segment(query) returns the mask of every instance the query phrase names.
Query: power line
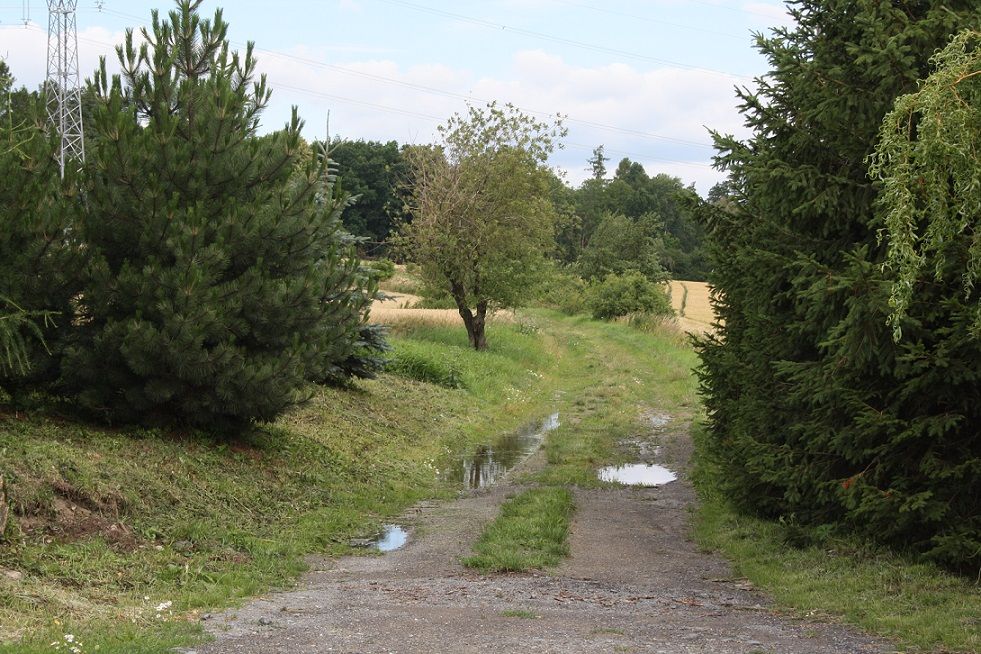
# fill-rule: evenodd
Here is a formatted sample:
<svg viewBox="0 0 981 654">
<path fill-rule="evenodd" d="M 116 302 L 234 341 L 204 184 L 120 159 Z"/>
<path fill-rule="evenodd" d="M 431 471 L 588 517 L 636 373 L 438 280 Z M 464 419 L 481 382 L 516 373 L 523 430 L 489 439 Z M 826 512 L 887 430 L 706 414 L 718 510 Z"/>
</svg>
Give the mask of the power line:
<svg viewBox="0 0 981 654">
<path fill-rule="evenodd" d="M 265 53 L 340 72 L 416 89 L 435 94 L 471 101 L 487 102 L 468 95 L 412 83 L 322 62 L 281 52 L 256 48 L 256 52 Z M 445 117 L 357 99 L 284 83 L 277 82 L 276 87 L 311 96 L 368 108 L 381 112 L 439 121 Z M 625 134 L 675 142 L 679 144 L 711 148 L 710 144 L 671 137 L 579 119 L 566 118 L 567 121 L 598 129 L 620 132 Z M 611 148 L 605 148 L 605 152 L 630 157 L 636 160 L 680 165 L 706 169 L 713 169 L 710 164 L 666 158 L 638 152 Z M 596 146 L 567 141 L 563 143 L 568 148 L 591 152 Z M 103 8 L 103 13 L 116 15 L 120 17 L 142 21 L 140 17 L 109 9 Z M 115 45 L 89 38 L 79 37 L 80 41 L 111 48 Z M 545 112 L 536 112 L 518 107 L 524 112 L 542 115 L 555 115 Z M 28 28 L 41 32 L 40 28 L 32 24 Z"/>
<path fill-rule="evenodd" d="M 334 64 L 330 64 L 309 58 L 268 49 L 255 47 L 257 53 L 270 55 L 345 74 L 412 89 L 427 93 L 472 102 L 487 103 L 491 100 L 467 94 L 410 82 Z M 605 131 L 609 131 L 637 137 L 711 149 L 713 146 L 709 143 L 690 140 L 655 133 L 631 128 L 627 128 L 569 116 L 564 118 L 566 122 Z M 525 113 L 539 116 L 554 117 L 555 113 L 515 106 Z M 114 10 L 103 9 L 104 13 L 116 15 L 121 17 L 139 20 L 139 17 Z M 233 45 L 244 46 L 242 42 L 233 42 Z M 284 84 L 278 83 L 277 86 L 286 88 Z M 299 90 L 299 87 L 289 87 L 293 90 Z"/>
<path fill-rule="evenodd" d="M 497 30 L 507 31 L 538 39 L 562 44 L 577 48 L 617 55 L 622 57 L 668 65 L 691 70 L 744 79 L 753 79 L 748 76 L 721 70 L 697 66 L 677 61 L 659 58 L 605 46 L 593 44 L 523 28 L 515 27 L 504 24 L 418 4 L 404 0 L 376 0 L 376 1 L 407 8 L 417 11 L 445 17 Z"/>
<path fill-rule="evenodd" d="M 566 5 L 601 13 L 657 24 L 665 25 L 671 27 L 735 39 L 745 40 L 747 35 L 739 35 L 726 32 L 722 32 L 664 20 L 621 11 L 604 7 L 600 7 L 570 0 L 556 0 Z"/>
</svg>

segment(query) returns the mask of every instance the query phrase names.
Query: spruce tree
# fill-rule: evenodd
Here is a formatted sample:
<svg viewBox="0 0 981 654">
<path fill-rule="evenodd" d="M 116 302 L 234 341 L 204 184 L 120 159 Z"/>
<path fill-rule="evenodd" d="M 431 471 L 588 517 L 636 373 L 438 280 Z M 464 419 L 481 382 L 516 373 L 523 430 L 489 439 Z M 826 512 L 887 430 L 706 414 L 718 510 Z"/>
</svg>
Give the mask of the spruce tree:
<svg viewBox="0 0 981 654">
<path fill-rule="evenodd" d="M 729 171 L 735 201 L 710 212 L 714 259 L 710 281 L 716 293 L 721 333 L 701 342 L 701 379 L 710 421 L 709 453 L 721 462 L 729 494 L 742 508 L 806 523 L 844 525 L 886 542 L 916 549 L 955 567 L 976 568 L 981 560 L 981 486 L 981 383 L 981 347 L 969 337 L 970 311 L 941 283 L 919 296 L 904 325 L 905 339 L 897 344 L 887 323 L 890 282 L 883 273 L 884 248 L 878 240 L 883 218 L 876 202 L 880 187 L 868 177 L 867 160 L 874 149 L 882 120 L 899 95 L 912 91 L 929 73 L 929 58 L 958 30 L 978 23 L 975 2 L 799 0 L 789 3 L 797 24 L 757 40 L 772 69 L 755 91 L 741 91 L 742 111 L 754 135 L 747 143 L 717 136 L 720 165 Z"/>
<path fill-rule="evenodd" d="M 354 255 L 352 239 L 341 230 L 339 215 L 348 202 L 334 193 L 334 172 L 303 143 L 297 111 L 283 130 L 258 137 L 260 116 L 270 96 L 264 77 L 257 77 L 251 42 L 243 55 L 230 50 L 221 9 L 209 21 L 198 14 L 199 1 L 181 0 L 165 20 L 156 12 L 140 46 L 129 31 L 118 52 L 123 74 L 109 78 L 103 61 L 92 86 L 96 102 L 90 122 L 85 184 L 86 208 L 77 221 L 92 260 L 75 319 L 76 327 L 62 383 L 88 410 L 114 420 L 161 423 L 235 431 L 256 420 L 271 420 L 294 402 L 307 380 L 334 380 L 354 369 L 349 360 L 360 346 L 359 332 L 373 292 Z"/>
</svg>

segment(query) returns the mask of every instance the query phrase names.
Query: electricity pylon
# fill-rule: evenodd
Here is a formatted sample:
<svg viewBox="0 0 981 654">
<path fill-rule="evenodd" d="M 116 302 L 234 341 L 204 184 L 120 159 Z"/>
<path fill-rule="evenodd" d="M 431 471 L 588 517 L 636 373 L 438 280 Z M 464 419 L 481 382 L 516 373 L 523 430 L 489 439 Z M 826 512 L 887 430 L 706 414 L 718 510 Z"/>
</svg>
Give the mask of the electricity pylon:
<svg viewBox="0 0 981 654">
<path fill-rule="evenodd" d="M 79 73 L 76 16 L 77 0 L 48 0 L 49 20 L 47 62 L 47 76 L 45 85 L 47 114 L 50 122 L 61 138 L 59 160 L 61 176 L 64 177 L 65 167 L 68 162 L 73 160 L 80 163 L 84 161 L 84 147 L 81 100 L 81 86 Z"/>
</svg>

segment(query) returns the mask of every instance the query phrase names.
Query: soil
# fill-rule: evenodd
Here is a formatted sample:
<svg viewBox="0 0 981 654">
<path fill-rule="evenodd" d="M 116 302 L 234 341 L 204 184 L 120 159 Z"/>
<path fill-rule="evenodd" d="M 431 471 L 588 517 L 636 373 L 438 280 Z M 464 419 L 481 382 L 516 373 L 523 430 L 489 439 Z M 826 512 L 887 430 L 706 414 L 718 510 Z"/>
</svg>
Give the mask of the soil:
<svg viewBox="0 0 981 654">
<path fill-rule="evenodd" d="M 571 556 L 555 570 L 525 574 L 480 575 L 459 564 L 504 500 L 522 489 L 507 480 L 449 503 L 416 505 L 401 521 L 412 534 L 405 548 L 382 555 L 309 560 L 312 568 L 294 590 L 258 598 L 242 608 L 204 619 L 216 641 L 190 651 L 199 654 L 307 653 L 427 653 L 525 652 L 529 653 L 630 652 L 677 654 L 744 654 L 755 653 L 804 654 L 894 652 L 893 646 L 846 627 L 782 614 L 771 607 L 767 597 L 733 574 L 727 563 L 716 554 L 703 552 L 690 540 L 690 515 L 696 497 L 686 474 L 691 447 L 685 426 L 672 433 L 654 422 L 650 443 L 624 445 L 678 471 L 679 480 L 656 488 L 623 487 L 575 490 L 577 512 L 570 536 Z M 540 452 L 521 464 L 524 471 L 545 465 Z"/>
</svg>

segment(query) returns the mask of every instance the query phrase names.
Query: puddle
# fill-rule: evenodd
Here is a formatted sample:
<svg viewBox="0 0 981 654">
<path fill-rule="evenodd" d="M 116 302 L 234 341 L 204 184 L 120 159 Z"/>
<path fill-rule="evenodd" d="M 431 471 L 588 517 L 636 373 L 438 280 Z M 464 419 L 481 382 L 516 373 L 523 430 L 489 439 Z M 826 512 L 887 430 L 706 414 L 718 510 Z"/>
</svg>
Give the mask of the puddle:
<svg viewBox="0 0 981 654">
<path fill-rule="evenodd" d="M 474 453 L 463 457 L 461 462 L 452 465 L 443 473 L 443 478 L 448 481 L 461 484 L 465 489 L 471 490 L 484 488 L 493 484 L 539 447 L 545 435 L 559 426 L 559 413 L 554 413 L 541 422 L 533 423 L 490 444 L 480 445 Z"/>
<path fill-rule="evenodd" d="M 645 416 L 652 428 L 656 430 L 662 429 L 668 425 L 672 419 L 672 418 L 669 414 L 656 412 L 648 412 Z"/>
<path fill-rule="evenodd" d="M 381 535 L 372 545 L 372 547 L 382 552 L 389 552 L 399 549 L 405 545 L 408 539 L 408 532 L 402 527 L 398 525 L 385 525 L 384 529 Z"/>
<path fill-rule="evenodd" d="M 663 466 L 642 464 L 632 464 L 621 466 L 611 466 L 599 469 L 598 474 L 599 479 L 606 482 L 617 482 L 628 485 L 647 486 L 658 486 L 677 480 L 676 474 Z"/>
</svg>

